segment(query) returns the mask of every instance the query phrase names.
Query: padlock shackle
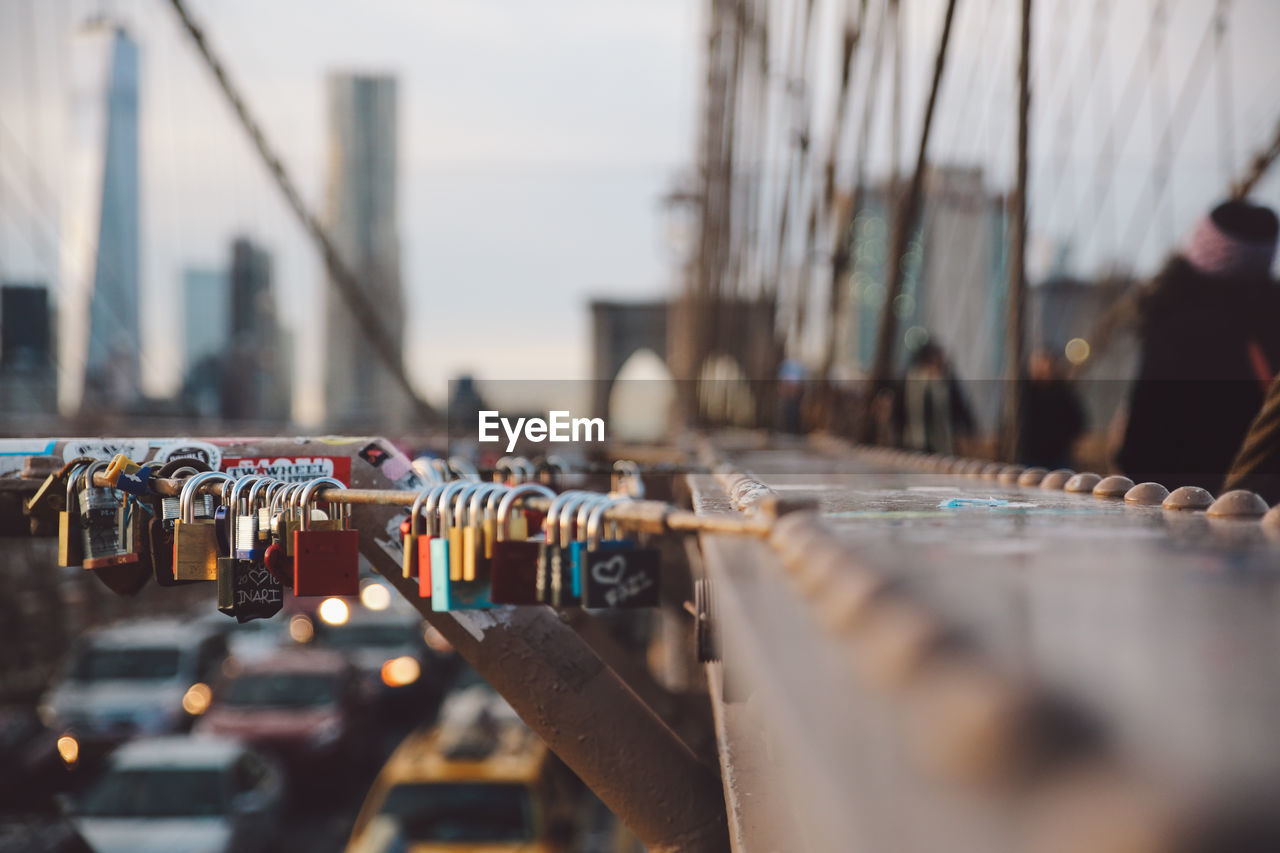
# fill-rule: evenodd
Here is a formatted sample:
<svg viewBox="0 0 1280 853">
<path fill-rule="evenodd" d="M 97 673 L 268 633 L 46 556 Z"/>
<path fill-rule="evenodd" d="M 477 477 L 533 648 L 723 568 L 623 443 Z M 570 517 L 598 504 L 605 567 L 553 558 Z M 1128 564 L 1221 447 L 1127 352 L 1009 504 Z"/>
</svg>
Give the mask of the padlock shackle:
<svg viewBox="0 0 1280 853">
<path fill-rule="evenodd" d="M 228 522 L 234 531 L 236 520 L 239 514 L 241 495 L 246 486 L 252 485 L 263 478 L 259 475 L 247 474 L 240 477 L 235 480 L 230 490 L 224 489 L 223 498 L 228 507 Z"/>
<path fill-rule="evenodd" d="M 444 482 L 436 485 L 431 488 L 424 503 L 424 513 L 426 524 L 426 532 L 428 536 L 439 532 L 439 519 L 438 515 L 441 497 L 449 488 L 452 482 Z"/>
<path fill-rule="evenodd" d="M 505 541 L 509 517 L 516 500 L 523 495 L 538 494 L 550 499 L 554 502 L 557 496 L 551 489 L 541 484 L 529 482 L 514 486 L 503 495 L 496 511 L 496 541 Z"/>
<path fill-rule="evenodd" d="M 502 482 L 512 478 L 513 466 L 513 461 L 514 457 L 510 455 L 506 455 L 499 458 L 494 464 L 495 475 L 497 478 L 494 482 Z"/>
<path fill-rule="evenodd" d="M 516 488 L 524 484 L 519 484 L 516 486 L 507 486 L 505 491 L 491 491 L 485 500 L 482 516 L 486 522 L 495 520 L 497 506 L 501 500 L 512 488 Z"/>
<path fill-rule="evenodd" d="M 438 498 L 439 503 L 437 513 L 438 532 L 444 534 L 453 524 L 452 498 L 460 491 L 466 489 L 470 481 L 456 480 L 446 484 Z"/>
<path fill-rule="evenodd" d="M 588 521 L 593 510 L 596 506 L 608 501 L 616 499 L 615 495 L 601 495 L 600 497 L 583 503 L 579 505 L 576 513 L 575 538 L 579 541 L 585 541 Z"/>
<path fill-rule="evenodd" d="M 576 496 L 589 493 L 582 490 L 567 490 L 555 496 L 543 521 L 544 537 L 549 544 L 555 542 L 558 535 L 558 515 L 565 502 Z"/>
<path fill-rule="evenodd" d="M 228 481 L 232 479 L 230 475 L 223 472 L 208 471 L 195 474 L 189 477 L 184 483 L 180 493 L 179 520 L 186 523 L 194 523 L 194 499 L 201 484 L 212 481 Z"/>
<path fill-rule="evenodd" d="M 451 526 L 460 527 L 465 526 L 467 517 L 466 512 L 470 497 L 479 489 L 493 484 L 480 481 L 468 481 L 462 490 L 455 494 L 452 498 L 453 510 L 451 518 Z"/>
<path fill-rule="evenodd" d="M 604 515 L 610 508 L 633 501 L 634 499 L 626 497 L 611 498 L 598 502 L 591 510 L 586 524 L 585 539 L 588 550 L 595 550 L 601 537 Z"/>
<path fill-rule="evenodd" d="M 70 514 L 76 511 L 74 508 L 74 500 L 78 493 L 76 486 L 77 481 L 80 477 L 84 470 L 90 463 L 81 463 L 73 466 L 67 480 L 66 492 L 65 511 Z"/>
<path fill-rule="evenodd" d="M 410 524 L 410 535 L 421 535 L 422 532 L 420 527 L 422 520 L 421 514 L 424 503 L 427 498 L 438 486 L 432 485 L 421 490 L 415 499 L 411 507 Z"/>
<path fill-rule="evenodd" d="M 247 497 L 247 511 L 253 511 L 260 497 L 264 499 L 270 495 L 272 486 L 276 485 L 279 481 L 269 477 L 259 477 L 250 490 Z"/>
<path fill-rule="evenodd" d="M 333 477 L 323 477 L 311 480 L 305 485 L 300 494 L 298 505 L 301 511 L 299 529 L 305 531 L 309 530 L 310 514 L 309 507 L 317 491 L 323 487 L 335 487 L 341 489 L 346 488 L 345 484 Z M 326 501 L 332 511 L 335 506 L 339 507 L 338 512 L 344 520 L 348 515 L 347 506 L 330 501 Z"/>
<path fill-rule="evenodd" d="M 268 505 L 269 513 L 274 516 L 277 513 L 282 513 L 286 511 L 290 505 L 288 498 L 295 484 L 286 483 L 282 482 L 280 488 L 269 492 L 269 501 Z"/>
<path fill-rule="evenodd" d="M 536 466 L 529 458 L 522 456 L 516 457 L 516 463 L 522 468 L 522 482 L 532 482 L 537 480 L 538 471 Z"/>
<path fill-rule="evenodd" d="M 477 526 L 477 520 L 483 521 L 484 517 L 483 507 L 487 499 L 491 500 L 499 494 L 508 490 L 512 487 L 502 483 L 487 483 L 472 493 L 468 507 L 467 526 Z"/>
<path fill-rule="evenodd" d="M 561 507 L 558 521 L 559 539 L 562 547 L 568 547 L 573 540 L 573 525 L 577 510 L 584 504 L 590 504 L 604 497 L 598 493 L 584 491 L 571 498 Z"/>
</svg>

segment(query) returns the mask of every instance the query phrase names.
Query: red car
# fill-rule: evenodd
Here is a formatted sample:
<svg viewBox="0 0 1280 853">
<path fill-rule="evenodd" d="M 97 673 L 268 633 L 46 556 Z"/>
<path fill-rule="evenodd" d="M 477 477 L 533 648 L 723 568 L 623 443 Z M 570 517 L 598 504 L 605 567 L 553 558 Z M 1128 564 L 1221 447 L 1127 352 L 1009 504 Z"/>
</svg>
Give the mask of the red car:
<svg viewBox="0 0 1280 853">
<path fill-rule="evenodd" d="M 208 710 L 196 726 L 196 731 L 236 738 L 277 756 L 295 780 L 333 778 L 333 772 L 349 767 L 364 750 L 369 698 L 356 669 L 339 653 L 316 649 L 290 649 L 236 668 L 218 684 Z"/>
</svg>

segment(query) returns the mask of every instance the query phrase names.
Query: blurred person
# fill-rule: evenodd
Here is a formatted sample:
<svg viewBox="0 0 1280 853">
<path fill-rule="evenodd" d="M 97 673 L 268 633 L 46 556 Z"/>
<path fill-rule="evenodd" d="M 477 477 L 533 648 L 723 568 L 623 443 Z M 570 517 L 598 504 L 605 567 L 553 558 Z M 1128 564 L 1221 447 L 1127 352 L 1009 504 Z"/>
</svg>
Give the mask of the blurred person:
<svg viewBox="0 0 1280 853">
<path fill-rule="evenodd" d="M 1222 488 L 1224 492 L 1236 489 L 1247 489 L 1257 492 L 1271 505 L 1280 503 L 1280 376 L 1272 382 L 1261 410 L 1253 421 L 1235 457 Z"/>
<path fill-rule="evenodd" d="M 1121 469 L 1136 482 L 1155 481 L 1172 488 L 1189 485 L 1216 491 L 1260 404 L 1280 359 L 1280 292 L 1270 277 L 1280 225 L 1274 211 L 1241 200 L 1221 204 L 1195 226 L 1184 250 L 1169 261 L 1139 305 L 1140 367 L 1128 403 L 1129 416 L 1117 461 Z"/>
<path fill-rule="evenodd" d="M 1076 389 L 1066 377 L 1062 360 L 1042 348 L 1033 353 L 1028 366 L 1028 377 L 1024 384 L 1021 408 L 1019 445 L 1022 465 L 1041 466 L 1051 469 L 1070 467 L 1073 444 L 1085 430 L 1085 413 Z"/>
<path fill-rule="evenodd" d="M 799 434 L 803 432 L 803 411 L 805 384 L 807 377 L 807 370 L 802 362 L 794 359 L 787 359 L 782 362 L 779 371 L 780 432 L 789 434 Z"/>
<path fill-rule="evenodd" d="M 971 435 L 974 427 L 971 411 L 942 348 L 930 340 L 915 350 L 895 399 L 895 423 L 901 446 L 910 449 L 946 455 L 956 455 L 957 439 Z"/>
</svg>

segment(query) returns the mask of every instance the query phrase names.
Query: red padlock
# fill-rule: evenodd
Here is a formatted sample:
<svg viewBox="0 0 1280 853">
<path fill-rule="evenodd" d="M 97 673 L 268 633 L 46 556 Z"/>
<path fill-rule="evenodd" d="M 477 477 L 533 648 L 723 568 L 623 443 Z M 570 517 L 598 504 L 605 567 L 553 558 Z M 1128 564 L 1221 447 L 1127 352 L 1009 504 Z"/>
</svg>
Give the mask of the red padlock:
<svg viewBox="0 0 1280 853">
<path fill-rule="evenodd" d="M 320 521 L 311 519 L 310 503 L 318 490 L 325 487 L 345 488 L 344 484 L 334 478 L 319 478 L 309 482 L 302 492 L 299 500 L 301 508 L 299 528 L 294 532 L 293 556 L 294 560 L 294 596 L 359 596 L 359 576 L 358 531 L 349 528 L 349 509 L 344 505 L 330 502 L 330 513 L 338 517 Z"/>
<path fill-rule="evenodd" d="M 557 495 L 548 487 L 533 483 L 524 483 L 509 490 L 502 497 L 496 509 L 495 539 L 490 570 L 491 584 L 490 601 L 495 604 L 537 604 L 536 583 L 538 557 L 545 539 L 511 538 L 512 510 L 517 499 L 523 495 L 538 494 L 553 500 Z M 530 510 L 521 510 L 527 514 Z"/>
</svg>

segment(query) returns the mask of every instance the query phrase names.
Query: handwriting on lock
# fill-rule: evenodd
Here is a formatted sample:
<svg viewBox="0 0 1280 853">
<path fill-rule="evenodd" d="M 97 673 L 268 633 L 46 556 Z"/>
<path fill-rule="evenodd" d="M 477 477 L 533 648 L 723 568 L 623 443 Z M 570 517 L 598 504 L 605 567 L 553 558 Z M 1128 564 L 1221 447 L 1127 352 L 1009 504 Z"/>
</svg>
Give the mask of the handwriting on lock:
<svg viewBox="0 0 1280 853">
<path fill-rule="evenodd" d="M 605 603 L 610 607 L 617 607 L 653 587 L 655 580 L 645 571 L 628 576 L 628 562 L 625 553 L 618 553 L 606 560 L 594 564 L 590 570 L 594 581 L 611 588 L 604 592 Z"/>
</svg>

